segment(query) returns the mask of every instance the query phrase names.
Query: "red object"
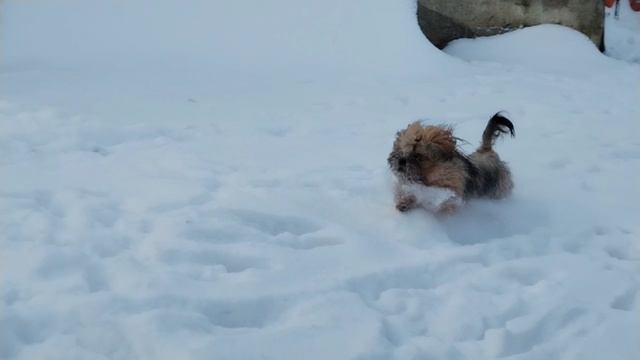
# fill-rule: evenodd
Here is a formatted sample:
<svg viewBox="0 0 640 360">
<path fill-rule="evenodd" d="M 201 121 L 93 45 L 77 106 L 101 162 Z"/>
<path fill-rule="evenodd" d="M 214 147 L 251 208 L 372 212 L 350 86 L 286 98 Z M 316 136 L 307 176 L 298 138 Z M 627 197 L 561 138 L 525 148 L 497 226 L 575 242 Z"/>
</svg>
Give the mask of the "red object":
<svg viewBox="0 0 640 360">
<path fill-rule="evenodd" d="M 629 0 L 630 7 L 635 11 L 638 12 L 640 12 L 640 0 Z"/>
<path fill-rule="evenodd" d="M 615 5 L 615 0 L 605 0 L 604 2 L 605 6 L 609 8 L 613 7 L 614 3 Z"/>
</svg>

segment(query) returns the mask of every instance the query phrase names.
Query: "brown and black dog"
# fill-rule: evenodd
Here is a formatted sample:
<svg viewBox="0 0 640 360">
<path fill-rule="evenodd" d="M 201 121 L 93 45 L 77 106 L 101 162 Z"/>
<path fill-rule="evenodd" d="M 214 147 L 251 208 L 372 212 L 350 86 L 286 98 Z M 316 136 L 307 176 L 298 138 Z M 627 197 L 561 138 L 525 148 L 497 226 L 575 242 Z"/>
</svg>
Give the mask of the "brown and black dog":
<svg viewBox="0 0 640 360">
<path fill-rule="evenodd" d="M 435 211 L 441 213 L 450 213 L 456 210 L 457 206 L 465 200 L 471 198 L 483 198 L 499 199 L 509 195 L 513 187 L 512 177 L 508 167 L 493 149 L 494 141 L 502 134 L 515 134 L 513 123 L 498 112 L 489 121 L 482 135 L 482 144 L 474 153 L 467 155 L 461 152 L 457 147 L 458 138 L 454 136 L 452 128 L 446 125 L 425 126 L 418 122 L 412 123 L 405 129 L 397 133 L 393 148 L 388 158 L 388 163 L 397 180 L 395 195 L 396 208 L 401 211 L 407 211 L 420 205 L 414 194 L 406 191 L 406 185 L 416 184 L 450 190 L 455 195 L 449 200 L 442 204 Z"/>
</svg>

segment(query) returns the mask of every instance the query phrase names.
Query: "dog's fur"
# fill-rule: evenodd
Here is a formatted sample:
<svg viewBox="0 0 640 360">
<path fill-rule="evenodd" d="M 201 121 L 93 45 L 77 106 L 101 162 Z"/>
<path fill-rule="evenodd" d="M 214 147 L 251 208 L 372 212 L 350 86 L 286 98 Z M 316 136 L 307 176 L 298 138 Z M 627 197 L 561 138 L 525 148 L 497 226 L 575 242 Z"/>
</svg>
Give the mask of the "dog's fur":
<svg viewBox="0 0 640 360">
<path fill-rule="evenodd" d="M 444 188 L 452 190 L 458 199 L 443 203 L 437 211 L 443 213 L 453 212 L 461 200 L 477 197 L 500 199 L 510 194 L 513 184 L 510 171 L 506 163 L 501 160 L 493 148 L 496 138 L 503 134 L 509 133 L 515 137 L 515 131 L 512 122 L 498 112 L 489 121 L 483 133 L 481 146 L 472 154 L 466 155 L 457 148 L 458 139 L 453 134 L 453 129 L 448 125 L 424 126 L 419 122 L 412 123 L 405 129 L 397 133 L 393 148 L 388 158 L 389 165 L 397 180 L 395 195 L 396 208 L 401 211 L 406 211 L 419 206 L 414 195 L 406 193 L 403 189 L 405 184 L 415 183 L 427 186 Z"/>
</svg>

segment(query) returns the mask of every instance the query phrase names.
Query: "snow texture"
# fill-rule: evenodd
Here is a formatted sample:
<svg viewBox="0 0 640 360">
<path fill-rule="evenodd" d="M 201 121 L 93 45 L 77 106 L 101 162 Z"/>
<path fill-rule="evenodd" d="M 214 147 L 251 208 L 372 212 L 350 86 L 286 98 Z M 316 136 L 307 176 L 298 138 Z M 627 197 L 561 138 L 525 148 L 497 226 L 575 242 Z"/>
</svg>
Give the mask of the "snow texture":
<svg viewBox="0 0 640 360">
<path fill-rule="evenodd" d="M 415 198 L 418 205 L 425 209 L 436 213 L 441 209 L 443 204 L 448 203 L 456 207 L 463 204 L 462 199 L 456 196 L 454 192 L 449 189 L 430 186 L 425 186 L 421 184 L 409 183 L 404 183 L 399 186 L 402 193 L 411 195 Z"/>
<path fill-rule="evenodd" d="M 2 4 L 2 60 L 0 78 L 0 358 L 4 359 L 532 359 L 635 359 L 640 351 L 640 242 L 638 178 L 640 174 L 639 65 L 603 56 L 578 32 L 548 24 L 490 38 L 457 41 L 441 52 L 425 41 L 416 24 L 413 0 L 268 1 L 88 0 L 5 0 Z M 515 124 L 518 137 L 498 142 L 496 149 L 511 166 L 516 186 L 511 197 L 502 201 L 470 201 L 455 216 L 439 219 L 422 209 L 400 214 L 393 205 L 393 179 L 385 163 L 396 131 L 416 119 L 454 125 L 456 135 L 470 142 L 462 149 L 472 152 L 490 115 L 504 109 Z M 636 55 L 617 53 L 615 57 L 630 60 Z"/>
<path fill-rule="evenodd" d="M 619 3 L 618 16 L 615 16 L 614 8 L 606 8 L 605 13 L 605 35 L 606 51 L 609 56 L 619 59 L 637 63 L 640 63 L 640 13 L 633 11 L 628 0 L 621 0 Z"/>
</svg>

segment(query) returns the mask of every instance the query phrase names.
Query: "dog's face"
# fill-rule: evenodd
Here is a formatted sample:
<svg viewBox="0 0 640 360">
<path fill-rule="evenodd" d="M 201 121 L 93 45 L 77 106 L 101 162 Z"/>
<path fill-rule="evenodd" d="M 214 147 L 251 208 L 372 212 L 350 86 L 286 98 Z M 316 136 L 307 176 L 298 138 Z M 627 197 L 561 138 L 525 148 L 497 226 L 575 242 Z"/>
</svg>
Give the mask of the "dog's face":
<svg viewBox="0 0 640 360">
<path fill-rule="evenodd" d="M 445 126 L 423 126 L 418 122 L 414 122 L 405 129 L 397 133 L 393 148 L 388 158 L 388 162 L 392 171 L 399 179 L 410 182 L 419 182 L 424 179 L 424 172 L 439 162 L 445 161 L 452 158 L 455 152 L 456 145 L 456 141 L 452 134 L 452 128 Z"/>
</svg>

